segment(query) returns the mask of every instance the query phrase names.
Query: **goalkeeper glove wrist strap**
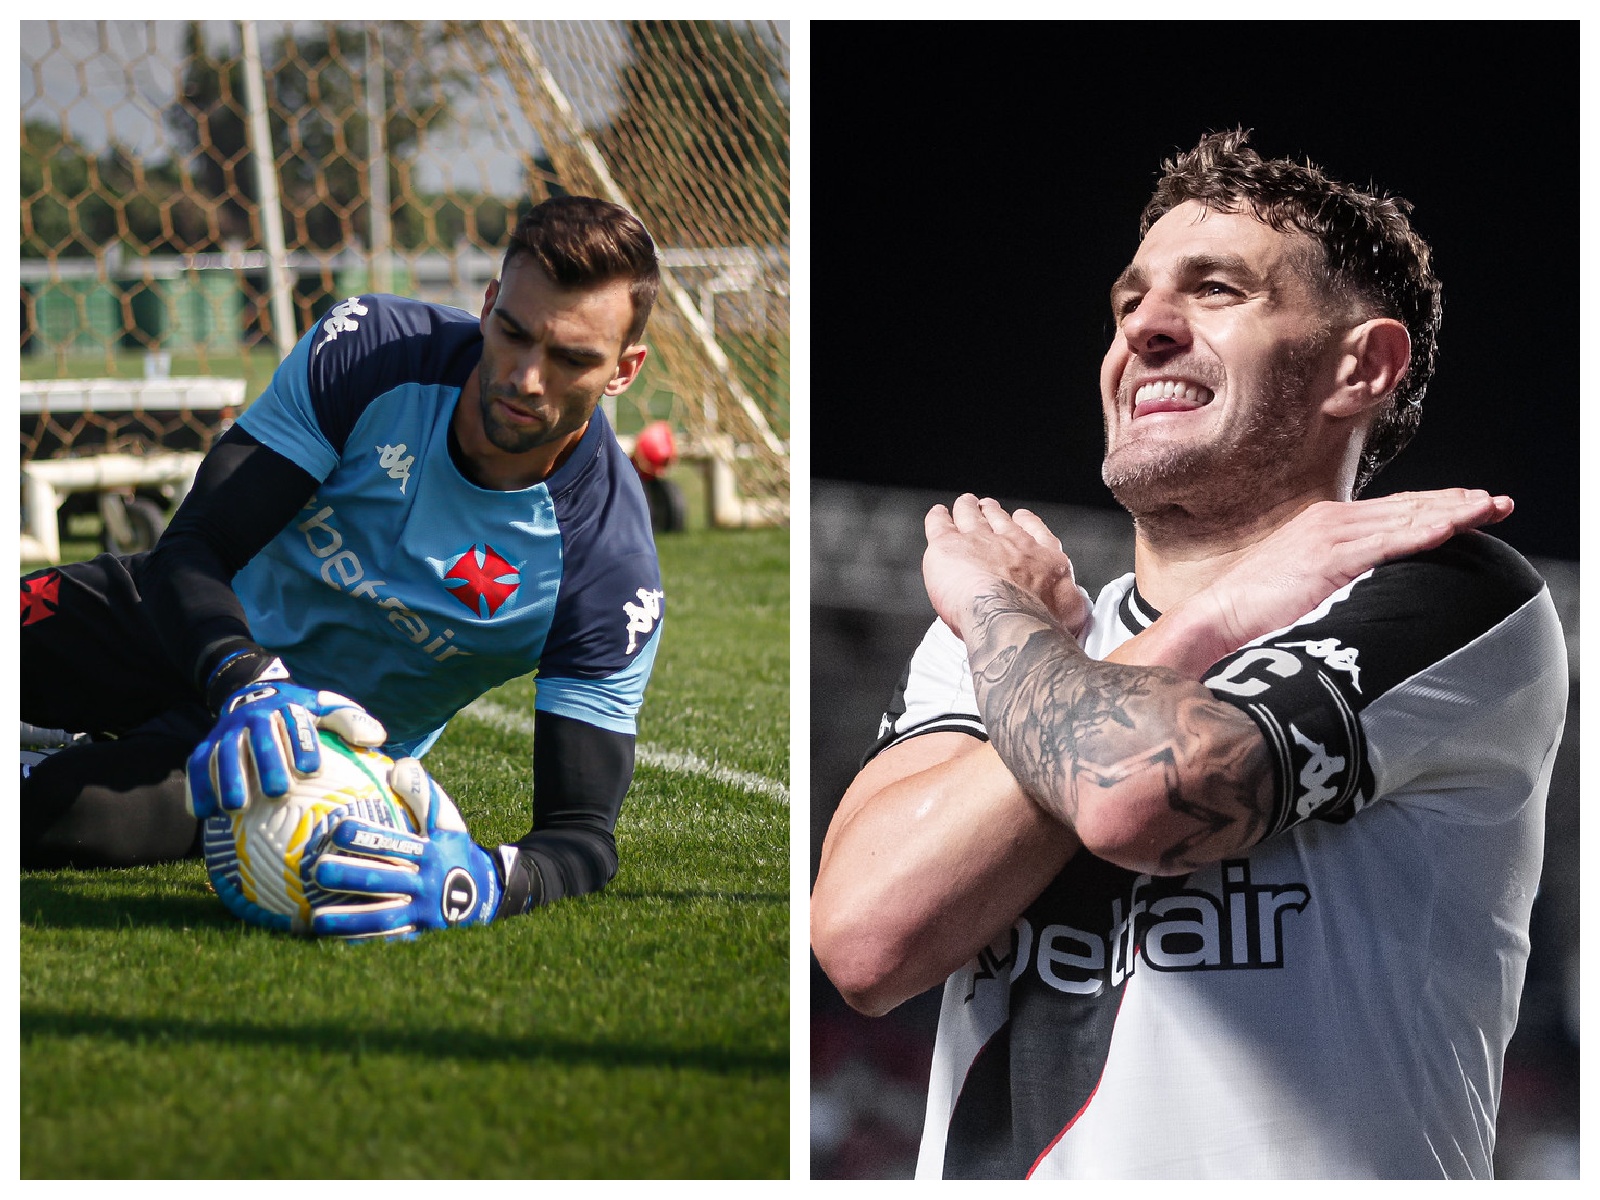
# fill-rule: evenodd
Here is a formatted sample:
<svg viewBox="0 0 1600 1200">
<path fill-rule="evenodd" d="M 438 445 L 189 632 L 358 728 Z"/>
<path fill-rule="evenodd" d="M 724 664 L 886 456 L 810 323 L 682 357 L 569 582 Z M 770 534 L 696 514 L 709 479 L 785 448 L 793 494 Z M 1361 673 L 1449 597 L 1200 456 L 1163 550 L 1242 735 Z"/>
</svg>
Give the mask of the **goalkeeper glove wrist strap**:
<svg viewBox="0 0 1600 1200">
<path fill-rule="evenodd" d="M 492 856 L 502 885 L 502 899 L 493 919 L 498 920 L 508 916 L 521 915 L 540 905 L 544 898 L 543 878 L 535 861 L 527 851 L 516 845 L 507 844 L 499 846 Z"/>
<path fill-rule="evenodd" d="M 211 671 L 204 688 L 206 705 L 213 715 L 220 715 L 227 698 L 235 692 L 264 677 L 280 680 L 288 680 L 289 676 L 276 656 L 252 643 L 244 643 L 226 654 Z"/>
</svg>

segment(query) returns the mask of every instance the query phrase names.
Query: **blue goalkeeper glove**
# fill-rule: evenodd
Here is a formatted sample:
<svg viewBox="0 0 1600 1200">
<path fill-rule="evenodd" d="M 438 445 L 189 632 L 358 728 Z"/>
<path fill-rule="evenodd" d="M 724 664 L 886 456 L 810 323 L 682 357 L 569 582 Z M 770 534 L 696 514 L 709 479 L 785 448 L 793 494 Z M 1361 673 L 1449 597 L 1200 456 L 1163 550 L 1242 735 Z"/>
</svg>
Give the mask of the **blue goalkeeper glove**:
<svg viewBox="0 0 1600 1200">
<path fill-rule="evenodd" d="M 191 815 L 202 820 L 222 812 L 242 811 L 256 790 L 269 797 L 281 797 L 290 790 L 290 769 L 301 775 L 314 775 L 322 766 L 318 728 L 334 733 L 351 745 L 375 748 L 387 741 L 383 725 L 354 701 L 332 692 L 295 685 L 279 660 L 273 659 L 253 681 L 236 690 L 221 703 L 219 719 L 208 736 L 191 753 L 186 774 L 186 804 Z"/>
<path fill-rule="evenodd" d="M 310 872 L 316 886 L 335 895 L 330 901 L 313 903 L 312 935 L 346 939 L 413 938 L 421 931 L 493 921 L 503 895 L 501 876 L 490 853 L 473 842 L 454 802 L 435 782 L 417 759 L 397 759 L 390 770 L 390 788 L 413 812 L 421 834 L 403 834 L 350 815 L 334 825 Z"/>
</svg>

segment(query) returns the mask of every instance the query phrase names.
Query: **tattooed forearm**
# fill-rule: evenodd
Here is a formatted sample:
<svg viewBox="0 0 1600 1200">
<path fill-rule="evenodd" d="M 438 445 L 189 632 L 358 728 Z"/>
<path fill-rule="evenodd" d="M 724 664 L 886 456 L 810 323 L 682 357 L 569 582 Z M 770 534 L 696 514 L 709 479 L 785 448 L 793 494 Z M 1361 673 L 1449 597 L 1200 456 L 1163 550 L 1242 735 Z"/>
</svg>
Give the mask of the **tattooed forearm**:
<svg viewBox="0 0 1600 1200">
<path fill-rule="evenodd" d="M 1103 663 L 1089 658 L 1034 597 L 1009 583 L 999 583 L 979 599 L 965 636 L 980 709 L 996 752 L 1036 803 L 1082 834 L 1080 824 L 1110 831 L 1125 865 L 1166 873 L 1182 872 L 1255 843 L 1266 833 L 1272 813 L 1272 777 L 1265 747 L 1253 723 L 1237 709 L 1215 700 L 1205 688 L 1167 669 Z"/>
</svg>

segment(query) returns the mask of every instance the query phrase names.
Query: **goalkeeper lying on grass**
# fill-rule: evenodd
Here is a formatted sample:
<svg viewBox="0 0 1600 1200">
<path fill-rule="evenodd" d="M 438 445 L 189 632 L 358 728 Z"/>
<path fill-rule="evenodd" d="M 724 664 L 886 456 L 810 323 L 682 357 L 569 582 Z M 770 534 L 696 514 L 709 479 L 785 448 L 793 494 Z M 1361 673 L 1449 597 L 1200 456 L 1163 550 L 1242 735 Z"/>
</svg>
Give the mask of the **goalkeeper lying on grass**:
<svg viewBox="0 0 1600 1200">
<path fill-rule="evenodd" d="M 422 756 L 455 712 L 503 681 L 537 670 L 532 830 L 515 844 L 484 852 L 445 825 L 424 826 L 417 886 L 448 877 L 445 844 L 477 873 L 498 917 L 605 886 L 618 868 L 613 829 L 632 776 L 636 717 L 657 648 L 663 601 L 647 506 L 639 481 L 598 406 L 633 383 L 647 354 L 641 339 L 658 284 L 655 245 L 632 213 L 598 200 L 565 196 L 534 207 L 519 223 L 478 315 L 391 296 L 355 296 L 335 306 L 297 345 L 264 392 L 207 455 L 192 490 L 154 551 L 44 570 L 22 579 L 21 712 L 26 723 L 93 736 L 23 766 L 22 866 L 130 866 L 199 854 L 202 819 L 287 793 L 326 759 L 318 728 L 399 759 Z M 392 871 L 341 874 L 347 895 L 391 896 Z M 325 919 L 317 932 L 373 932 Z"/>
</svg>

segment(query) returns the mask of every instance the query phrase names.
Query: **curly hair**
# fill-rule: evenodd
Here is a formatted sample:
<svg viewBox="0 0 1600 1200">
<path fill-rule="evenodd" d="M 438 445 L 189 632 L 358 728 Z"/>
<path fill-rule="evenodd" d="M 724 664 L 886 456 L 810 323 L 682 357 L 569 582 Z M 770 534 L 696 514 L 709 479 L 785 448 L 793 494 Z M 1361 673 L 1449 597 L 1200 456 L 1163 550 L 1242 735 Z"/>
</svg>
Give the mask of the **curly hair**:
<svg viewBox="0 0 1600 1200">
<path fill-rule="evenodd" d="M 657 250 L 651 236 L 638 218 L 624 207 L 592 197 L 565 195 L 544 200 L 521 217 L 509 239 L 504 261 L 509 265 L 519 254 L 532 257 L 551 280 L 562 288 L 584 287 L 620 279 L 628 279 L 634 315 L 624 345 L 639 342 L 658 293 L 660 279 Z"/>
<path fill-rule="evenodd" d="M 1190 200 L 1220 212 L 1248 211 L 1273 229 L 1298 231 L 1322 249 L 1320 263 L 1310 256 L 1312 281 L 1330 300 L 1353 304 L 1364 316 L 1396 318 L 1405 325 L 1411 340 L 1411 362 L 1375 421 L 1363 447 L 1355 490 L 1358 495 L 1374 475 L 1406 446 L 1421 422 L 1421 401 L 1434 370 L 1443 291 L 1432 270 L 1430 248 L 1412 229 L 1408 216 L 1412 206 L 1402 198 L 1360 191 L 1330 179 L 1309 161 L 1265 160 L 1248 146 L 1249 130 L 1236 129 L 1206 134 L 1193 149 L 1163 162 L 1157 187 L 1141 217 L 1140 237 L 1167 212 Z"/>
</svg>

